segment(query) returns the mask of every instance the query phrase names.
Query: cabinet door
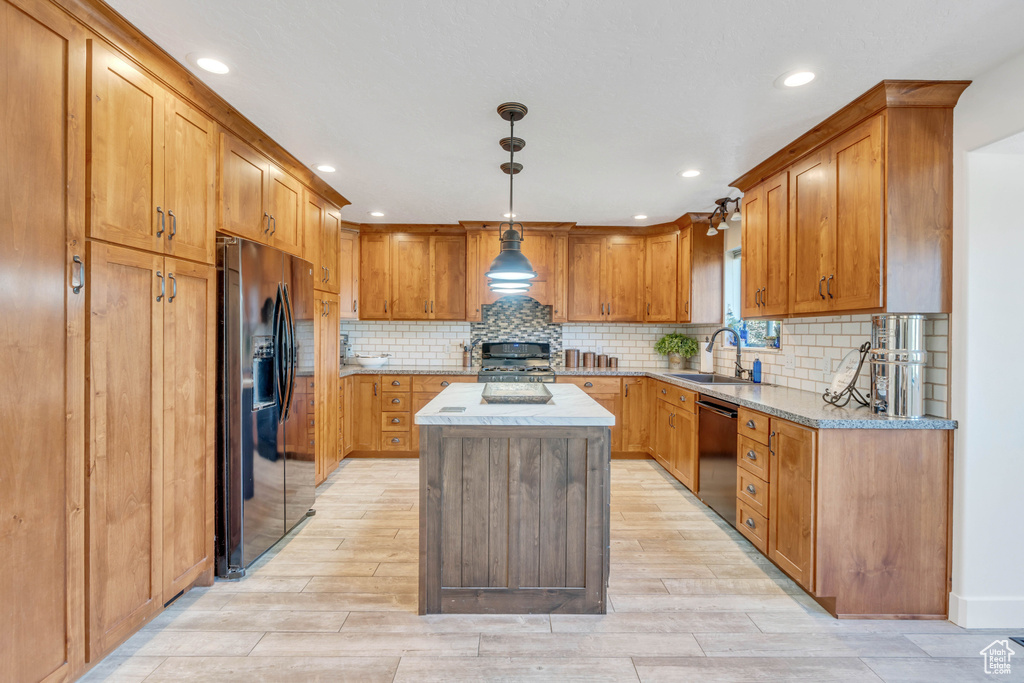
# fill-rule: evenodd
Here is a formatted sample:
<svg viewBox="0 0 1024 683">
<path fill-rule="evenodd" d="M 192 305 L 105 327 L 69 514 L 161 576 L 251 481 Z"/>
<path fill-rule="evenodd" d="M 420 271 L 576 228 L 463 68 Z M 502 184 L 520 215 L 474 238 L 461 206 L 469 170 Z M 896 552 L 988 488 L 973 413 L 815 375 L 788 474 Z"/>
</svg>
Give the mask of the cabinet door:
<svg viewBox="0 0 1024 683">
<path fill-rule="evenodd" d="M 87 477 L 88 599 L 89 660 L 94 662 L 112 649 L 162 607 L 163 453 L 163 306 L 168 292 L 162 257 L 92 241 L 89 245 L 90 316 L 88 326 L 88 364 L 90 413 L 89 448 L 86 466 Z"/>
<path fill-rule="evenodd" d="M 884 184 L 882 149 L 882 116 L 876 116 L 853 129 L 832 143 L 830 180 L 834 185 L 834 267 L 827 275 L 826 291 L 833 310 L 852 310 L 882 307 L 881 271 L 883 240 Z"/>
<path fill-rule="evenodd" d="M 798 583 L 808 590 L 812 589 L 812 571 L 816 456 L 815 431 L 784 420 L 771 419 L 770 475 L 769 479 L 770 501 L 768 556 Z"/>
<path fill-rule="evenodd" d="M 611 427 L 610 442 L 611 451 L 617 452 L 622 450 L 622 399 L 621 394 L 607 395 L 609 394 L 597 394 L 590 397 L 615 416 L 615 424 Z"/>
<path fill-rule="evenodd" d="M 303 244 L 302 233 L 302 206 L 303 188 L 297 180 L 272 164 L 270 166 L 268 195 L 270 228 L 268 234 L 272 246 L 293 255 L 301 256 Z"/>
<path fill-rule="evenodd" d="M 339 298 L 339 315 L 341 319 L 357 319 L 358 246 L 358 234 L 347 230 L 340 230 L 338 237 L 338 256 L 337 260 L 338 270 L 336 279 Z"/>
<path fill-rule="evenodd" d="M 646 237 L 645 280 L 645 297 L 644 322 L 675 322 L 677 318 L 679 239 L 678 233 Z"/>
<path fill-rule="evenodd" d="M 831 183 L 829 179 L 827 149 L 813 154 L 790 168 L 790 230 L 789 234 L 790 306 L 790 313 L 811 313 L 829 310 L 829 303 L 825 294 L 825 281 L 832 268 L 833 247 L 832 242 L 832 201 L 830 195 Z"/>
<path fill-rule="evenodd" d="M 91 210 L 89 225 L 89 236 L 128 246 L 158 252 L 163 250 L 168 226 L 163 196 L 164 92 L 155 82 L 104 47 L 95 39 L 90 44 L 90 89 L 88 96 L 91 118 L 88 154 L 91 159 L 89 166 Z"/>
<path fill-rule="evenodd" d="M 594 321 L 603 320 L 606 306 L 601 290 L 603 253 L 605 244 L 603 237 L 580 236 L 568 238 L 568 302 L 567 317 L 569 321 Z"/>
<path fill-rule="evenodd" d="M 697 438 L 696 415 L 685 410 L 677 410 L 672 423 L 674 434 L 673 467 L 675 476 L 690 490 L 696 492 L 697 478 Z"/>
<path fill-rule="evenodd" d="M 761 299 L 761 290 L 765 286 L 766 242 L 764 188 L 762 183 L 744 194 L 742 204 L 742 267 L 741 290 L 741 315 L 744 319 L 755 318 L 762 316 Z"/>
<path fill-rule="evenodd" d="M 690 322 L 691 318 L 692 290 L 692 247 L 693 241 L 692 226 L 681 231 L 679 242 L 678 296 L 678 309 L 677 314 L 679 322 Z"/>
<path fill-rule="evenodd" d="M 337 297 L 329 293 L 314 291 L 314 335 L 315 341 L 314 354 L 315 458 L 316 484 L 322 482 L 338 465 L 338 347 L 339 343 L 338 330 Z"/>
<path fill-rule="evenodd" d="M 378 451 L 380 430 L 381 396 L 380 377 L 375 375 L 358 375 L 353 377 L 354 387 L 353 391 L 354 411 L 353 438 L 353 450 L 362 451 Z"/>
<path fill-rule="evenodd" d="M 352 451 L 354 447 L 354 435 L 353 428 L 355 415 L 354 414 L 354 386 L 353 377 L 349 376 L 344 379 L 344 426 L 343 431 L 344 437 L 343 452 L 346 455 Z"/>
<path fill-rule="evenodd" d="M 84 120 L 85 33 L 59 7 L 46 3 L 33 4 L 33 17 L 5 1 L 0 6 L 0 91 L 5 101 L 0 120 L 0 216 L 0 272 L 4 281 L 0 304 L 0 370 L 5 386 L 0 403 L 3 443 L 0 460 L 0 617 L 3 621 L 0 651 L 0 678 L 12 681 L 71 680 L 83 657 L 83 510 L 85 385 L 83 320 L 86 290 L 74 291 L 80 267 L 72 258 L 85 259 L 82 228 L 85 187 L 80 168 L 84 167 L 85 126 L 69 126 L 67 122 Z"/>
<path fill-rule="evenodd" d="M 552 322 L 567 322 L 568 256 L 568 236 L 563 234 L 556 234 L 553 238 L 553 259 L 551 277 L 549 283 L 552 299 Z"/>
<path fill-rule="evenodd" d="M 644 238 L 637 236 L 608 236 L 606 240 L 606 246 L 602 267 L 602 288 L 604 292 L 603 300 L 608 304 L 605 319 L 610 322 L 643 322 L 644 262 Z"/>
<path fill-rule="evenodd" d="M 466 241 L 464 235 L 455 236 L 436 236 L 430 238 L 430 269 L 431 277 L 430 310 L 429 315 L 431 319 L 446 320 L 466 320 Z"/>
<path fill-rule="evenodd" d="M 554 238 L 551 234 L 536 233 L 532 231 L 526 231 L 522 247 L 522 252 L 529 260 L 537 276 L 532 282 L 528 295 L 543 305 L 553 305 L 553 284 Z"/>
<path fill-rule="evenodd" d="M 341 271 L 339 254 L 340 244 L 340 213 L 332 206 L 328 205 L 324 214 L 321 234 L 320 259 L 326 273 L 326 280 L 324 284 L 324 290 L 339 295 L 343 275 Z"/>
<path fill-rule="evenodd" d="M 483 276 L 483 265 L 481 261 L 481 248 L 482 234 L 478 231 L 468 231 L 466 238 L 467 276 L 466 295 L 467 321 L 481 321 L 481 308 L 486 287 L 486 280 Z"/>
<path fill-rule="evenodd" d="M 622 436 L 622 450 L 628 452 L 645 452 L 647 448 L 647 412 L 646 408 L 647 390 L 645 379 L 641 377 L 622 377 L 622 418 L 621 422 Z"/>
<path fill-rule="evenodd" d="M 164 369 L 163 454 L 163 529 L 162 546 L 163 568 L 163 594 L 166 600 L 188 587 L 205 572 L 213 572 L 215 470 L 216 294 L 216 272 L 214 267 L 166 258 L 167 295 L 163 310 Z"/>
<path fill-rule="evenodd" d="M 220 145 L 219 195 L 217 228 L 227 231 L 248 239 L 266 242 L 270 226 L 268 219 L 270 164 L 268 160 L 253 149 L 230 134 L 221 133 Z"/>
<path fill-rule="evenodd" d="M 436 394 L 413 394 L 411 399 L 410 422 L 410 436 L 408 450 L 419 451 L 419 428 L 414 422 L 415 414 L 420 410 L 436 396 Z"/>
<path fill-rule="evenodd" d="M 431 282 L 430 269 L 431 261 L 430 236 L 396 233 L 391 236 L 391 272 L 392 320 L 415 320 L 426 319 L 430 317 L 429 307 L 431 291 Z"/>
<path fill-rule="evenodd" d="M 315 194 L 306 191 L 304 195 L 302 210 L 302 216 L 304 239 L 303 257 L 313 265 L 313 279 L 314 289 L 327 291 L 327 271 L 323 255 L 325 244 L 323 237 L 324 223 L 327 210 L 327 202 Z"/>
<path fill-rule="evenodd" d="M 784 315 L 788 312 L 789 300 L 789 195 L 788 172 L 782 172 L 762 185 L 763 218 L 761 247 L 763 251 L 760 266 L 761 298 L 760 315 L 775 316 Z"/>
<path fill-rule="evenodd" d="M 215 259 L 216 161 L 216 126 L 207 118 L 168 92 L 166 96 L 164 135 L 164 209 L 167 213 L 167 221 L 165 252 L 170 255 L 213 264 Z"/>
<path fill-rule="evenodd" d="M 654 436 L 654 456 L 670 474 L 674 474 L 675 431 L 673 427 L 676 413 L 672 405 L 665 401 L 654 399 L 656 408 L 653 412 L 655 421 Z"/>
<path fill-rule="evenodd" d="M 389 233 L 361 234 L 359 240 L 360 247 L 359 290 L 358 314 L 360 320 L 384 320 L 392 318 L 390 305 L 391 287 L 390 269 L 391 261 L 391 241 Z"/>
</svg>

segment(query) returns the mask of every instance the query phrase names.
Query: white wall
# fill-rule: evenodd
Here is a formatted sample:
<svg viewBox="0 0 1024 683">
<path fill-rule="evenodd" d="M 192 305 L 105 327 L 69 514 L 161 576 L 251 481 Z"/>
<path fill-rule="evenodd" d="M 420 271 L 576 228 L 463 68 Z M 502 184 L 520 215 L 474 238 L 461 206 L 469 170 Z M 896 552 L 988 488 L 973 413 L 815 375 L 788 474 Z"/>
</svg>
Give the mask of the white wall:
<svg viewBox="0 0 1024 683">
<path fill-rule="evenodd" d="M 1015 204 L 1024 193 L 1024 138 L 1018 138 L 1015 155 L 1006 153 L 1012 141 L 985 147 L 1024 131 L 1024 53 L 976 78 L 962 96 L 954 114 L 954 310 L 951 319 L 952 372 L 951 415 L 959 421 L 954 462 L 953 585 L 950 600 L 950 619 L 969 628 L 1024 628 L 1024 446 L 1018 432 L 1024 423 L 1024 368 L 1014 357 L 1024 335 L 1024 217 Z"/>
</svg>

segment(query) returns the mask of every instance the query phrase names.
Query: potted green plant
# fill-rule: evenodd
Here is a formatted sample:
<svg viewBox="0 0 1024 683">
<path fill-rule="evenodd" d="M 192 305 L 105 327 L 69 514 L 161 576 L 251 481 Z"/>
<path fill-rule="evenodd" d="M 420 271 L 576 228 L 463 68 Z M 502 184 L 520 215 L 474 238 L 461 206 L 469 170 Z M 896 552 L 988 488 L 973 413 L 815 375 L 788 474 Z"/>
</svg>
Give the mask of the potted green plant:
<svg viewBox="0 0 1024 683">
<path fill-rule="evenodd" d="M 680 333 L 669 333 L 658 340 L 655 345 L 655 350 L 659 355 L 668 355 L 669 369 L 683 369 L 683 357 L 692 357 L 698 353 L 699 347 L 697 339 Z"/>
</svg>

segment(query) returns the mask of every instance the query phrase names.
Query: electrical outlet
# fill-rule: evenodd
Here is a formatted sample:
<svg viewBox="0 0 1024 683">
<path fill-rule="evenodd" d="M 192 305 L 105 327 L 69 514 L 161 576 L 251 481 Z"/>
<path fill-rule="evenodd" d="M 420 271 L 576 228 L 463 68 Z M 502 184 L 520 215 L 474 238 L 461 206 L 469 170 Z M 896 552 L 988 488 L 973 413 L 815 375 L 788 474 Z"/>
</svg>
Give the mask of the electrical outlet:
<svg viewBox="0 0 1024 683">
<path fill-rule="evenodd" d="M 795 367 L 795 356 L 791 354 L 787 354 L 784 358 L 784 365 L 785 369 L 789 370 L 793 370 Z"/>
</svg>

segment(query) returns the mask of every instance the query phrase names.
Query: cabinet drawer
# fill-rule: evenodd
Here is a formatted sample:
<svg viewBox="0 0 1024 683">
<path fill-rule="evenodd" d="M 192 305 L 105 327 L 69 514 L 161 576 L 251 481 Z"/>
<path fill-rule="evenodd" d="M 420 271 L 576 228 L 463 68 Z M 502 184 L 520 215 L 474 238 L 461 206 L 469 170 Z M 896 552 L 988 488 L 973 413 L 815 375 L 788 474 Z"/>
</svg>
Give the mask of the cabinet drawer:
<svg viewBox="0 0 1024 683">
<path fill-rule="evenodd" d="M 619 377 L 604 377 L 568 376 L 558 377 L 558 381 L 564 383 L 571 383 L 577 385 L 587 393 L 593 395 L 615 395 L 619 394 L 621 387 L 621 381 Z"/>
<path fill-rule="evenodd" d="M 475 375 L 417 375 L 412 377 L 413 392 L 418 393 L 433 394 L 435 395 L 451 384 L 456 383 L 474 383 L 478 380 Z"/>
<path fill-rule="evenodd" d="M 381 428 L 382 432 L 406 432 L 410 429 L 412 420 L 409 412 L 383 412 L 381 416 Z"/>
<path fill-rule="evenodd" d="M 761 553 L 767 553 L 768 524 L 766 518 L 755 511 L 743 500 L 737 499 L 737 528 Z"/>
<path fill-rule="evenodd" d="M 381 377 L 382 386 L 382 390 L 386 392 L 410 392 L 412 383 L 411 375 L 385 375 Z"/>
<path fill-rule="evenodd" d="M 769 416 L 743 408 L 739 408 L 738 413 L 737 429 L 739 435 L 747 437 L 763 444 L 767 444 L 769 435 Z"/>
<path fill-rule="evenodd" d="M 389 411 L 396 411 L 400 412 L 409 410 L 411 403 L 410 394 L 393 392 L 382 392 L 382 401 L 381 408 L 382 412 Z"/>
<path fill-rule="evenodd" d="M 764 481 L 769 481 L 769 465 L 770 455 L 767 446 L 746 437 L 740 436 L 737 443 L 737 455 L 739 467 L 745 469 Z"/>
<path fill-rule="evenodd" d="M 737 498 L 752 510 L 767 518 L 769 514 L 768 484 L 762 479 L 743 468 L 737 468 Z"/>
<path fill-rule="evenodd" d="M 662 400 L 667 402 L 675 407 L 692 413 L 696 412 L 697 393 L 677 386 L 659 382 L 656 386 L 656 391 L 655 395 Z"/>
<path fill-rule="evenodd" d="M 381 438 L 381 446 L 380 450 L 385 451 L 405 451 L 410 450 L 410 434 L 408 430 L 403 432 L 392 432 L 382 433 Z"/>
</svg>

